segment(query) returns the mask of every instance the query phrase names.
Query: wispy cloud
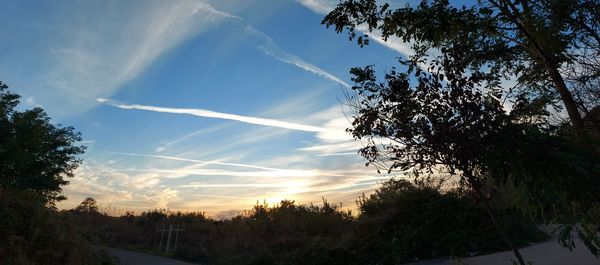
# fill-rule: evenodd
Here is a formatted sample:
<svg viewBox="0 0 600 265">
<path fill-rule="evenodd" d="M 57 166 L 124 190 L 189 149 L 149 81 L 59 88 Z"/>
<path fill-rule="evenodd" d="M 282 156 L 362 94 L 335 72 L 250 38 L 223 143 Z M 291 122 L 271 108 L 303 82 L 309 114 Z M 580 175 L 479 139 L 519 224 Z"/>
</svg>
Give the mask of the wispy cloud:
<svg viewBox="0 0 600 265">
<path fill-rule="evenodd" d="M 46 14 L 35 12 L 22 14 L 29 23 L 23 23 L 14 29 L 17 33 L 8 35 L 22 36 L 19 32 L 28 32 L 27 37 L 18 40 L 27 48 L 6 51 L 23 61 L 28 62 L 35 60 L 36 70 L 26 75 L 27 79 L 22 78 L 23 74 L 13 70 L 2 73 L 23 86 L 36 88 L 23 96 L 35 95 L 35 101 L 30 104 L 41 104 L 55 117 L 68 117 L 96 106 L 89 101 L 99 97 L 108 97 L 115 93 L 125 82 L 136 77 L 167 51 L 179 45 L 187 40 L 228 20 L 242 20 L 238 16 L 218 10 L 204 1 L 187 0 L 175 1 L 132 1 L 123 6 L 117 1 L 108 0 L 102 5 L 91 5 L 87 3 L 63 1 L 52 6 L 53 11 Z M 29 54 L 31 50 L 36 51 L 34 56 Z"/>
<path fill-rule="evenodd" d="M 357 152 L 345 152 L 341 153 L 329 153 L 316 155 L 319 156 L 325 157 L 328 156 L 342 156 L 353 155 L 357 155 Z"/>
<path fill-rule="evenodd" d="M 249 199 L 245 197 L 236 196 L 232 196 L 216 195 L 199 194 L 195 194 L 194 196 L 199 197 L 220 198 L 231 199 Z"/>
<path fill-rule="evenodd" d="M 293 65 L 301 69 L 317 75 L 340 84 L 346 88 L 350 88 L 350 85 L 334 75 L 316 66 L 305 61 L 301 58 L 284 50 L 270 37 L 264 33 L 248 25 L 245 30 L 249 33 L 258 36 L 262 38 L 265 44 L 259 45 L 258 49 L 265 54 L 285 63 Z"/>
<path fill-rule="evenodd" d="M 306 147 L 299 148 L 299 150 L 306 151 L 314 152 L 318 152 L 324 154 L 331 154 L 344 151 L 348 151 L 357 150 L 362 147 L 360 143 L 356 141 L 344 141 L 340 142 L 326 144 L 314 145 Z"/>
<path fill-rule="evenodd" d="M 197 116 L 201 117 L 214 118 L 237 121 L 252 124 L 275 127 L 294 130 L 313 132 L 320 132 L 326 130 L 320 127 L 272 119 L 231 114 L 196 108 L 174 108 L 153 106 L 134 104 L 124 104 L 113 100 L 100 98 L 96 101 L 109 105 L 123 109 L 132 109 L 166 113 L 185 114 Z"/>
<path fill-rule="evenodd" d="M 153 168 L 143 166 L 139 169 L 133 168 L 114 168 L 119 163 L 108 165 L 88 159 L 77 171 L 75 176 L 65 190 L 70 198 L 62 207 L 67 208 L 73 207 L 86 197 L 91 196 L 97 199 L 102 205 L 111 204 L 130 209 L 151 209 L 157 207 L 166 207 L 182 210 L 199 209 L 203 211 L 216 212 L 232 208 L 247 209 L 257 200 L 265 199 L 268 203 L 276 203 L 283 199 L 291 199 L 305 202 L 309 202 L 323 196 L 331 200 L 337 200 L 342 192 L 353 190 L 342 202 L 351 204 L 357 194 L 376 185 L 377 181 L 383 180 L 385 176 L 378 175 L 366 168 L 355 166 L 342 169 L 300 169 L 241 171 L 230 170 L 226 168 L 222 170 L 201 168 L 205 165 L 192 159 L 183 159 L 194 164 L 181 166 L 176 164 L 165 165 L 165 168 Z M 239 167 L 234 163 L 223 163 L 224 167 Z M 148 161 L 148 165 L 156 165 L 156 162 Z"/>
<path fill-rule="evenodd" d="M 337 0 L 297 0 L 295 1 L 299 3 L 317 13 L 322 14 L 326 14 L 333 10 L 339 1 Z"/>
</svg>

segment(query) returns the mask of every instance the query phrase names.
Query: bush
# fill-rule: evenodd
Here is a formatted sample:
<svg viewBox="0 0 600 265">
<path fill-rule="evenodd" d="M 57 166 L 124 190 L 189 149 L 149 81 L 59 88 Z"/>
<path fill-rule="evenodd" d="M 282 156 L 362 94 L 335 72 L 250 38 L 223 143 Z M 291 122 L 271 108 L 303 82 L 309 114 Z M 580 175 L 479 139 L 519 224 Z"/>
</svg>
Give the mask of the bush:
<svg viewBox="0 0 600 265">
<path fill-rule="evenodd" d="M 67 265 L 74 264 L 93 265 L 116 264 L 115 260 L 100 252 L 93 250 L 79 234 L 76 229 L 76 224 L 70 222 L 68 217 L 52 208 L 46 206 L 46 197 L 37 193 L 25 191 L 12 191 L 0 190 L 0 240 L 0 264 L 19 265 L 37 264 L 54 265 Z"/>
<path fill-rule="evenodd" d="M 457 190 L 442 191 L 439 187 L 426 184 L 416 185 L 404 180 L 391 180 L 384 183 L 374 194 L 360 197 L 358 201 L 359 216 L 355 216 L 324 200 L 323 206 L 299 205 L 292 201 L 283 201 L 275 205 L 257 204 L 250 210 L 228 220 L 214 220 L 201 213 L 185 213 L 156 210 L 134 215 L 130 213 L 120 217 L 112 217 L 96 212 L 75 212 L 73 216 L 94 242 L 124 247 L 157 251 L 161 234 L 155 229 L 170 224 L 186 227 L 184 232 L 179 234 L 178 248 L 170 256 L 190 261 L 211 264 L 276 264 L 280 265 L 303 264 L 395 264 L 416 259 L 453 256 L 465 256 L 472 252 L 481 253 L 507 249 L 483 208 L 469 193 Z M 516 211 L 503 201 L 493 200 L 492 204 L 498 220 L 514 241 L 522 245 L 541 238 L 534 227 L 525 224 Z"/>
<path fill-rule="evenodd" d="M 467 193 L 454 189 L 444 192 L 438 187 L 427 184 L 416 185 L 404 180 L 391 180 L 384 183 L 381 188 L 369 196 L 359 197 L 358 204 L 361 214 L 357 221 L 358 227 L 355 245 L 363 264 L 395 264 L 416 259 L 453 256 L 465 256 L 469 253 L 479 253 L 507 249 L 500 235 L 491 222 L 484 208 Z M 537 230 L 530 225 L 526 225 L 514 209 L 505 207 L 496 203 L 494 209 L 496 216 L 501 217 L 499 221 L 511 239 L 520 244 L 525 244 L 539 237 Z"/>
</svg>

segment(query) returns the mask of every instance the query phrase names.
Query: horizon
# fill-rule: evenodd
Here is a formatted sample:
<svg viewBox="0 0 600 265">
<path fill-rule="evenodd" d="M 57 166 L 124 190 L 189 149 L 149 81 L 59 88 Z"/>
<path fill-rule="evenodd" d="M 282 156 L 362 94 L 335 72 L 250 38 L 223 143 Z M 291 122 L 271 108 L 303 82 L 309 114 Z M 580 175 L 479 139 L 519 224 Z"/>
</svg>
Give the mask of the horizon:
<svg viewBox="0 0 600 265">
<path fill-rule="evenodd" d="M 73 208 L 89 196 L 101 204 L 136 211 L 167 209 L 175 211 L 203 211 L 212 216 L 250 209 L 258 200 L 273 204 L 285 199 L 307 204 L 324 199 L 351 209 L 357 196 L 374 191 L 380 182 L 391 176 L 378 173 L 356 153 L 362 145 L 345 132 L 352 112 L 343 107 L 345 90 L 351 86 L 349 68 L 375 64 L 378 69 L 386 70 L 397 64 L 397 58 L 407 55 L 410 46 L 396 39 L 385 41 L 373 37 L 371 44 L 361 49 L 344 34 L 333 34 L 320 23 L 324 15 L 335 6 L 336 1 L 327 0 L 249 1 L 186 1 L 174 2 L 150 1 L 73 2 L 43 3 L 32 8 L 26 1 L 0 4 L 7 14 L 2 18 L 9 27 L 2 29 L 4 48 L 1 52 L 7 63 L 0 67 L 0 73 L 13 92 L 21 95 L 24 108 L 42 107 L 56 123 L 72 126 L 81 133 L 87 150 L 82 157 L 83 162 L 63 190 L 68 199 L 57 204 L 62 209 Z"/>
</svg>

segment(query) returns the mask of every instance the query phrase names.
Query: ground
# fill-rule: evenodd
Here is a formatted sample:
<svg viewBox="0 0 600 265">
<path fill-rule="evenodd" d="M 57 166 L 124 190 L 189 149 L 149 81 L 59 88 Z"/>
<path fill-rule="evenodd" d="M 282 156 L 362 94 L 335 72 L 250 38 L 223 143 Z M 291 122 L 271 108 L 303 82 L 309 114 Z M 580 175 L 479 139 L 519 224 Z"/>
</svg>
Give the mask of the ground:
<svg viewBox="0 0 600 265">
<path fill-rule="evenodd" d="M 193 265 L 193 263 L 184 262 L 159 256 L 156 256 L 144 253 L 126 250 L 120 249 L 111 248 L 103 247 L 108 253 L 117 257 L 120 261 L 121 265 Z"/>
<path fill-rule="evenodd" d="M 576 239 L 576 248 L 571 251 L 567 248 L 561 246 L 558 242 L 557 236 L 555 235 L 547 241 L 519 249 L 522 255 L 526 261 L 531 261 L 533 265 L 563 265 L 567 264 L 580 265 L 600 265 L 600 258 L 593 256 L 591 253 L 579 239 Z M 512 260 L 516 260 L 512 251 L 503 252 L 455 260 L 431 260 L 413 263 L 411 265 L 452 265 L 456 264 L 473 265 L 508 265 L 512 264 Z M 554 227 L 540 227 L 540 229 L 546 232 L 552 231 Z"/>
<path fill-rule="evenodd" d="M 576 248 L 572 251 L 561 246 L 558 241 L 556 236 L 547 241 L 519 249 L 526 261 L 531 261 L 533 265 L 562 265 L 566 264 L 581 265 L 600 265 L 600 258 L 593 256 L 580 240 L 576 240 Z M 455 260 L 430 260 L 411 263 L 411 265 L 456 265 L 460 264 L 469 265 L 511 265 L 514 258 L 512 251 L 503 252 Z M 190 265 L 193 263 L 189 263 L 152 255 L 126 250 L 111 248 L 104 248 L 109 253 L 119 258 L 122 265 Z"/>
</svg>

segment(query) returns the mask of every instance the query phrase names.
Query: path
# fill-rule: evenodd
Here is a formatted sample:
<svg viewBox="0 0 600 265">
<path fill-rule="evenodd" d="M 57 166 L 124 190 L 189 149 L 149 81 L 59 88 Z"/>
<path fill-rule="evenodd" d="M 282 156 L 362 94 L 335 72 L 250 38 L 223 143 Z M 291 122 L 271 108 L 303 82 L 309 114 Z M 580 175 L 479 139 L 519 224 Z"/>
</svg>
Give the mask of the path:
<svg viewBox="0 0 600 265">
<path fill-rule="evenodd" d="M 196 264 L 190 263 L 167 258 L 159 256 L 152 255 L 144 253 L 114 248 L 102 247 L 108 254 L 117 257 L 120 261 L 120 265 L 198 265 Z"/>
<path fill-rule="evenodd" d="M 594 257 L 581 240 L 575 239 L 576 248 L 571 251 L 567 248 L 563 247 L 559 244 L 555 235 L 550 240 L 540 243 L 519 249 L 522 255 L 526 261 L 530 261 L 535 265 L 564 265 L 568 264 L 577 265 L 600 265 L 600 258 Z M 461 260 L 429 260 L 410 264 L 414 265 L 456 265 L 460 264 L 471 265 L 508 265 L 512 264 L 511 260 L 516 260 L 512 251 L 502 252 L 480 256 L 465 258 Z"/>
</svg>

